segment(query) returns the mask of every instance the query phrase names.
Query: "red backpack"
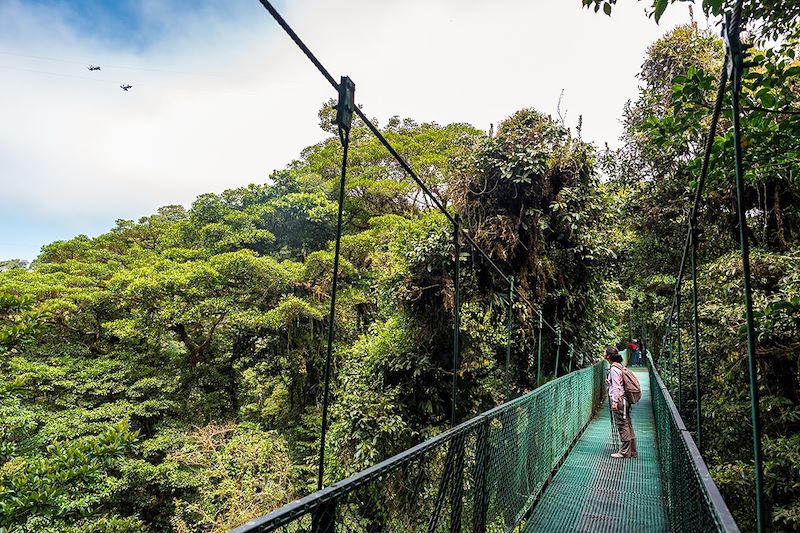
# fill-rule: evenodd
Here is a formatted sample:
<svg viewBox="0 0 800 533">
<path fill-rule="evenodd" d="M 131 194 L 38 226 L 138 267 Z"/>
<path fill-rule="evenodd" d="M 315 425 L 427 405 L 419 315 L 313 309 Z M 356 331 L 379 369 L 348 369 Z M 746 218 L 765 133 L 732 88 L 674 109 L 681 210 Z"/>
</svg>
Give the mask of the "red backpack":
<svg viewBox="0 0 800 533">
<path fill-rule="evenodd" d="M 633 372 L 619 363 L 614 363 L 611 365 L 621 370 L 622 375 L 623 387 L 626 399 L 631 406 L 641 400 L 641 387 L 639 381 Z"/>
</svg>

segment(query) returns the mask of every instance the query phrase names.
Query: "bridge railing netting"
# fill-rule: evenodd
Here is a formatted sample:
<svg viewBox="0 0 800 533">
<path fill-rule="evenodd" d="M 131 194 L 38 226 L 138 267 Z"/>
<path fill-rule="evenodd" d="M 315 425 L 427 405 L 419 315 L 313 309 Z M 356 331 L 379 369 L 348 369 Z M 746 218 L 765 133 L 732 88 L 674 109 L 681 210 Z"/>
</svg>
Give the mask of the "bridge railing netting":
<svg viewBox="0 0 800 533">
<path fill-rule="evenodd" d="M 540 495 L 550 477 L 590 419 L 603 398 L 605 380 L 601 363 L 547 383 L 534 391 L 495 408 L 383 462 L 235 529 L 234 533 L 279 531 L 286 532 L 313 531 L 318 532 L 361 531 L 368 532 L 467 531 L 490 532 L 506 531 L 516 526 L 527 513 Z"/>
<path fill-rule="evenodd" d="M 729 510 L 712 479 L 705 463 L 667 389 L 651 361 L 650 382 L 658 448 L 669 523 L 671 532 L 739 532 L 738 528 Z"/>
</svg>

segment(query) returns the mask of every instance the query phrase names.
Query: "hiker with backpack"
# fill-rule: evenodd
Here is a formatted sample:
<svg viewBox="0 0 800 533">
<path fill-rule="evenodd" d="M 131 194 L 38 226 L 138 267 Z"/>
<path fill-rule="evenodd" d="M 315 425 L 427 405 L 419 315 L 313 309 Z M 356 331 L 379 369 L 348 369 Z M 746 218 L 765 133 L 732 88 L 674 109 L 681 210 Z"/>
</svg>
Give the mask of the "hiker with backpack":
<svg viewBox="0 0 800 533">
<path fill-rule="evenodd" d="M 641 392 L 638 381 L 632 373 L 622 365 L 622 357 L 615 347 L 609 345 L 605 347 L 604 357 L 610 364 L 607 376 L 608 392 L 613 421 L 619 434 L 620 440 L 620 451 L 611 454 L 611 458 L 637 458 L 636 440 L 630 416 L 630 406 L 641 398 Z"/>
</svg>

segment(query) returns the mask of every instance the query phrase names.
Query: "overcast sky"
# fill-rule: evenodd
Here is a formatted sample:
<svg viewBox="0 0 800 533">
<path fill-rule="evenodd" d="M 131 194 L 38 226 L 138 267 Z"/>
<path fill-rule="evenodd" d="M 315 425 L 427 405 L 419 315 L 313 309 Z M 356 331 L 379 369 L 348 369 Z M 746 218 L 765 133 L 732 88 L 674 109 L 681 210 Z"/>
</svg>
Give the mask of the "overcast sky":
<svg viewBox="0 0 800 533">
<path fill-rule="evenodd" d="M 93 236 L 110 229 L 118 218 L 138 219 L 167 204 L 189 205 L 197 195 L 263 181 L 271 172 L 298 157 L 301 149 L 322 139 L 316 112 L 334 92 L 256 0 L 218 1 L 130 0 L 0 0 L 0 258 L 35 258 L 43 244 L 81 234 Z M 622 1 L 611 18 L 582 9 L 580 0 L 283 0 L 274 4 L 335 77 L 348 74 L 356 83 L 356 99 L 368 115 L 384 122 L 392 115 L 409 116 L 420 122 L 467 122 L 486 130 L 517 110 L 529 106 L 554 115 L 561 90 L 567 125 L 574 126 L 583 114 L 583 139 L 617 146 L 622 106 L 638 92 L 636 76 L 647 46 L 676 24 L 689 22 L 686 5 L 672 5 L 658 26 L 643 13 L 648 2 Z M 88 64 L 100 65 L 101 71 L 88 71 Z M 126 93 L 119 84 L 133 85 Z"/>
</svg>

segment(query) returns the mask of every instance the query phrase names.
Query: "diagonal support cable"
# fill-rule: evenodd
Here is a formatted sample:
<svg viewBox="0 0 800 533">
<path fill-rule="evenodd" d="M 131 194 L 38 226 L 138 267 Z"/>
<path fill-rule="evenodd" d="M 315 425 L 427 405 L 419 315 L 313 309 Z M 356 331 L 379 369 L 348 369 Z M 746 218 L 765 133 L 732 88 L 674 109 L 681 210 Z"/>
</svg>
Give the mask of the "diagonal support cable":
<svg viewBox="0 0 800 533">
<path fill-rule="evenodd" d="M 404 171 L 409 175 L 436 207 L 454 227 L 458 227 L 454 216 L 448 211 L 443 203 L 417 174 L 410 165 L 396 150 L 380 131 L 369 119 L 359 107 L 355 106 L 353 111 L 394 158 Z M 338 83 L 326 68 L 274 7 L 269 0 L 259 0 L 262 5 L 306 56 L 334 89 L 338 92 L 340 88 Z M 511 286 L 511 280 L 494 261 L 475 241 L 462 225 L 459 230 L 467 242 L 481 255 L 504 282 L 507 286 Z M 535 306 L 515 287 L 516 296 L 532 309 L 540 311 L 541 309 Z M 557 333 L 557 329 L 543 318 L 542 323 L 553 333 Z"/>
<path fill-rule="evenodd" d="M 710 158 L 724 99 L 724 95 L 728 79 L 727 67 L 723 64 L 718 83 L 714 106 L 704 149 L 703 158 L 700 177 L 696 186 L 694 199 L 690 215 L 690 222 L 680 263 L 672 305 L 666 321 L 670 323 L 677 303 L 677 293 L 679 284 L 682 279 L 691 242 L 691 221 L 696 218 L 699 212 L 701 198 L 710 165 Z M 726 52 L 724 64 L 728 57 Z"/>
</svg>

